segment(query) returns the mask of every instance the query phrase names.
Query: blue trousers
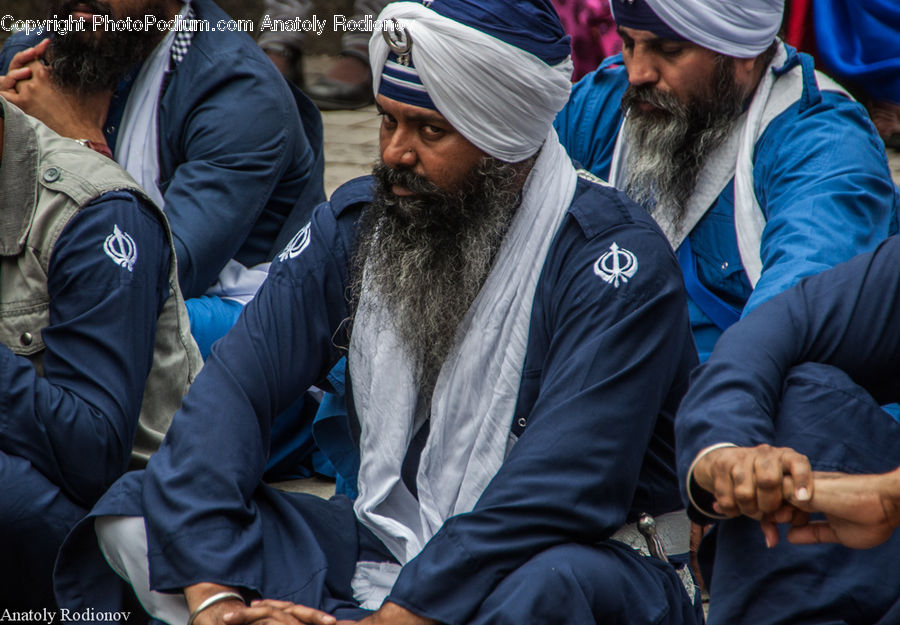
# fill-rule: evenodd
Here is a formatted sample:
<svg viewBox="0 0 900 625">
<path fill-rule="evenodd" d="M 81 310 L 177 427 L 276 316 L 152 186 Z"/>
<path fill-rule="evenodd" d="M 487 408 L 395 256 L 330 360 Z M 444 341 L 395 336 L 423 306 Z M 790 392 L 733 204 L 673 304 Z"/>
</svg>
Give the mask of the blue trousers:
<svg viewBox="0 0 900 625">
<path fill-rule="evenodd" d="M 46 608 L 51 609 L 55 606 L 52 589 L 52 572 L 58 549 L 69 531 L 88 511 L 73 502 L 25 459 L 0 452 L 0 537 L 0 607 L 21 610 Z"/>
<path fill-rule="evenodd" d="M 564 544 L 539 553 L 499 583 L 468 622 L 472 625 L 536 624 L 543 625 L 647 624 L 664 625 L 699 625 L 704 621 L 699 597 L 692 603 L 673 565 L 647 557 L 618 542 L 606 541 L 595 545 Z M 265 597 L 286 600 L 324 610 L 341 619 L 358 620 L 369 614 L 354 601 L 351 583 L 357 561 L 389 562 L 394 560 L 384 545 L 356 519 L 349 498 L 339 495 L 327 500 L 301 493 L 283 493 L 262 485 L 253 496 L 259 522 L 252 526 L 265 537 L 254 561 L 245 562 L 245 583 Z M 62 550 L 56 572 L 56 588 L 60 606 L 80 611 L 91 606 L 97 610 L 117 610 L 130 591 L 105 562 L 98 548 L 92 518 L 87 518 L 71 533 Z M 139 474 L 132 474 L 116 497 L 103 499 L 91 514 L 140 516 Z M 150 555 L 151 574 L 163 588 L 179 588 L 210 576 L 208 571 L 186 570 L 182 563 L 172 563 Z"/>
<path fill-rule="evenodd" d="M 645 556 L 618 542 L 606 541 L 596 545 L 565 544 L 538 554 L 502 581 L 482 604 L 471 625 L 521 625 L 526 622 L 547 625 L 594 625 L 598 623 L 676 625 L 702 624 L 702 609 L 698 597 L 692 602 L 673 566 Z M 388 551 L 373 534 L 356 520 L 349 499 L 339 496 L 327 501 L 303 494 L 278 493 L 259 509 L 278 513 L 263 520 L 267 579 L 278 585 L 286 583 L 294 589 L 292 593 L 282 586 L 270 593 L 263 587 L 264 596 L 275 595 L 328 611 L 339 618 L 358 619 L 368 614 L 352 599 L 351 581 L 357 560 L 376 561 L 395 561 Z"/>
<path fill-rule="evenodd" d="M 742 517 L 720 522 L 702 542 L 699 556 L 710 591 L 709 625 L 752 623 L 756 625 L 847 625 L 864 624 L 895 625 L 900 622 L 900 531 L 884 545 L 868 550 L 854 550 L 838 545 L 791 545 L 782 532 L 778 547 L 767 549 L 758 522 Z M 883 473 L 900 466 L 900 424 L 883 411 L 873 399 L 843 372 L 830 366 L 808 363 L 791 369 L 785 382 L 782 400 L 776 419 L 776 446 L 788 446 L 808 456 L 815 470 L 860 473 Z"/>
</svg>

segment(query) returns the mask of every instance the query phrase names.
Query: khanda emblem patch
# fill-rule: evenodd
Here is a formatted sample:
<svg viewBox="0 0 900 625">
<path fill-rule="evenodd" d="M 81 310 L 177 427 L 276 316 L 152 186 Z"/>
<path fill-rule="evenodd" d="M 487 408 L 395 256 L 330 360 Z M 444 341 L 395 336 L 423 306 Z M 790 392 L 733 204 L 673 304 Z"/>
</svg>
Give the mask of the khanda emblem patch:
<svg viewBox="0 0 900 625">
<path fill-rule="evenodd" d="M 638 269 L 638 259 L 633 253 L 613 243 L 607 252 L 600 257 L 594 264 L 594 273 L 603 279 L 606 283 L 611 284 L 617 289 L 621 283 L 626 283 L 634 276 Z"/>
<path fill-rule="evenodd" d="M 136 245 L 132 237 L 128 234 L 119 229 L 116 223 L 113 233 L 107 236 L 104 243 L 104 252 L 119 266 L 132 272 L 137 258 L 137 250 Z"/>
<path fill-rule="evenodd" d="M 398 58 L 398 62 L 403 65 L 408 66 L 409 64 L 410 54 L 413 43 L 413 39 L 407 28 L 400 23 L 396 18 L 391 18 L 391 21 L 385 23 L 382 31 L 382 36 L 390 49 Z"/>
<path fill-rule="evenodd" d="M 311 221 L 293 236 L 293 237 L 278 256 L 279 261 L 282 262 L 294 258 L 304 251 L 310 242 Z"/>
</svg>

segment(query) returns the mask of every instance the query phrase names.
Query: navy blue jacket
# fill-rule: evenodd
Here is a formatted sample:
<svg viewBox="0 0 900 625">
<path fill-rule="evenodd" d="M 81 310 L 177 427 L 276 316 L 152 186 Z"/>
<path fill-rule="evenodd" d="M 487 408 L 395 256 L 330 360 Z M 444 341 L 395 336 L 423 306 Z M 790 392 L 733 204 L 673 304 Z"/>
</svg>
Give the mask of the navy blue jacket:
<svg viewBox="0 0 900 625">
<path fill-rule="evenodd" d="M 688 469 L 699 451 L 713 444 L 727 441 L 745 447 L 775 441 L 774 416 L 780 401 L 783 383 L 789 369 L 805 361 L 832 365 L 844 371 L 882 404 L 900 401 L 900 235 L 887 239 L 872 252 L 860 255 L 830 270 L 806 279 L 793 288 L 771 299 L 723 334 L 708 362 L 698 369 L 689 392 L 679 410 L 677 424 L 678 462 L 680 481 L 684 493 Z"/>
<path fill-rule="evenodd" d="M 44 377 L 38 376 L 31 362 L 0 345 L 0 452 L 25 458 L 76 503 L 89 508 L 128 466 L 147 375 L 151 367 L 157 320 L 168 292 L 169 249 L 163 228 L 157 216 L 131 193 L 115 192 L 105 194 L 81 210 L 65 227 L 54 246 L 47 277 L 51 322 L 41 331 L 46 347 L 43 356 Z M 134 239 L 138 255 L 132 272 L 120 266 L 104 252 L 104 242 L 117 226 Z"/>
<path fill-rule="evenodd" d="M 563 543 L 591 544 L 606 538 L 641 511 L 660 514 L 680 508 L 674 472 L 673 413 L 696 361 L 679 267 L 665 239 L 650 217 L 617 191 L 580 179 L 575 197 L 553 241 L 536 290 L 522 380 L 512 426 L 520 438 L 472 512 L 449 519 L 418 556 L 405 566 L 388 599 L 443 622 L 466 622 L 501 579 L 541 551 Z M 348 264 L 356 245 L 356 222 L 369 199 L 370 178 L 346 184 L 312 215 L 308 245 L 295 245 L 296 257 L 275 261 L 265 284 L 229 334 L 217 343 L 175 419 L 164 443 L 143 474 L 130 474 L 114 486 L 93 512 L 97 514 L 145 514 L 148 535 L 152 587 L 176 591 L 191 583 L 206 580 L 252 588 L 264 596 L 290 597 L 296 583 L 268 558 L 255 494 L 265 467 L 273 419 L 311 384 L 321 382 L 346 349 Z M 595 264 L 614 244 L 636 255 L 638 272 L 617 287 L 595 274 Z M 57 576 L 57 587 L 96 594 L 94 576 L 83 567 Z M 79 562 L 103 562 L 88 554 L 80 554 Z M 283 533 L 302 532 L 300 528 L 281 528 Z"/>
<path fill-rule="evenodd" d="M 275 241 L 286 220 L 294 209 L 304 217 L 325 197 L 322 185 L 323 161 L 321 115 L 309 100 L 286 82 L 245 32 L 195 32 L 187 56 L 165 76 L 159 110 L 159 152 L 160 186 L 166 203 L 165 210 L 174 236 L 181 288 L 186 298 L 202 295 L 215 281 L 222 268 L 231 257 L 248 266 L 269 260 L 281 243 Z M 119 124 L 136 70 L 116 90 L 104 129 L 109 145 L 114 147 Z M 44 35 L 19 33 L 10 37 L 0 53 L 0 72 L 5 73 L 14 54 L 39 42 Z M 190 0 L 198 18 L 215 24 L 229 17 L 210 0 Z"/>
</svg>

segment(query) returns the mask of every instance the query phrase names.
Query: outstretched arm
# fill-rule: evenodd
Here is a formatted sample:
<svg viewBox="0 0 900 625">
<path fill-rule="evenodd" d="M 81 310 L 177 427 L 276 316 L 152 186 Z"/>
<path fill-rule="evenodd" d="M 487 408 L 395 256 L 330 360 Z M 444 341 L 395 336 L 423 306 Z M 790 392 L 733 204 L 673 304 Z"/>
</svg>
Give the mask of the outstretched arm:
<svg viewBox="0 0 900 625">
<path fill-rule="evenodd" d="M 876 546 L 886 541 L 900 524 L 900 468 L 889 473 L 877 475 L 852 475 L 840 473 L 814 473 L 815 495 L 807 502 L 791 500 L 794 505 L 808 512 L 824 513 L 827 520 L 814 522 L 789 529 L 788 538 L 793 543 L 804 544 L 838 542 L 852 548 L 865 549 Z"/>
</svg>

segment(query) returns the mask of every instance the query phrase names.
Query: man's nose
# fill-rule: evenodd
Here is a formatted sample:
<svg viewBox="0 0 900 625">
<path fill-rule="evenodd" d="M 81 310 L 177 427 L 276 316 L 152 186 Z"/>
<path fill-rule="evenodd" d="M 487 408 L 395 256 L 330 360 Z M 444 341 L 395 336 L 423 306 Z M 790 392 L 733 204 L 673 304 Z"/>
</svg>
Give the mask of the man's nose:
<svg viewBox="0 0 900 625">
<path fill-rule="evenodd" d="M 656 62 L 652 54 L 640 50 L 636 48 L 632 53 L 625 58 L 629 83 L 636 86 L 647 84 L 655 84 L 659 79 L 659 73 Z"/>
<path fill-rule="evenodd" d="M 394 168 L 404 168 L 409 169 L 416 165 L 417 161 L 417 156 L 412 138 L 407 132 L 397 130 L 387 138 L 387 140 L 382 150 L 382 158 L 385 164 Z"/>
</svg>

